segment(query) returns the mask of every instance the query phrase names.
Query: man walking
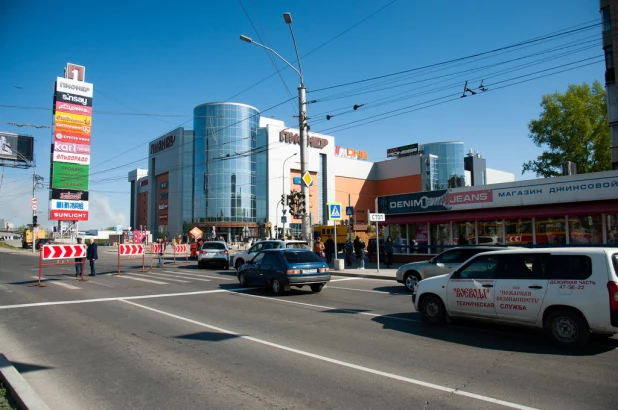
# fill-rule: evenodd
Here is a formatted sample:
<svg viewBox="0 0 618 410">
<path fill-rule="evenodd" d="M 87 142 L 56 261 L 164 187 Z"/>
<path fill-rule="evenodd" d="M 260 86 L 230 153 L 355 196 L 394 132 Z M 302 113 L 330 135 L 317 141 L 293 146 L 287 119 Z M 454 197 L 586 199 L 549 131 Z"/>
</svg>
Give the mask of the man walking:
<svg viewBox="0 0 618 410">
<path fill-rule="evenodd" d="M 334 241 L 330 235 L 329 234 L 328 238 L 325 243 L 325 248 L 327 263 L 330 263 L 333 259 L 334 254 L 336 253 L 336 246 Z"/>
<path fill-rule="evenodd" d="M 97 244 L 95 243 L 93 238 L 90 238 L 90 244 L 88 245 L 87 252 L 87 259 L 89 260 L 91 272 L 89 276 L 96 276 L 96 261 L 98 258 Z"/>
<path fill-rule="evenodd" d="M 81 277 L 83 273 L 84 259 L 85 258 L 76 258 L 74 259 L 75 263 L 75 276 L 77 277 Z M 82 238 L 78 236 L 77 240 L 77 244 L 80 245 L 82 244 Z"/>
</svg>

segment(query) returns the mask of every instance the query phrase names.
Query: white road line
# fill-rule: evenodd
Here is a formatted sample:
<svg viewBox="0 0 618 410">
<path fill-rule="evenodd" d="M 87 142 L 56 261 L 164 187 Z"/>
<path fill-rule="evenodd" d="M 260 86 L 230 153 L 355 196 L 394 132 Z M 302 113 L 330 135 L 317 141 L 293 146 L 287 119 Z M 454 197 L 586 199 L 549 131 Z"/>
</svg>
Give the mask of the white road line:
<svg viewBox="0 0 618 410">
<path fill-rule="evenodd" d="M 182 283 L 190 283 L 190 282 L 185 280 L 173 279 L 167 277 L 172 275 L 170 275 L 158 274 L 150 272 L 149 275 L 134 273 L 131 273 L 132 276 L 147 277 L 145 278 L 151 277 L 150 275 L 158 275 L 167 276 L 163 279 L 170 281 Z"/>
<path fill-rule="evenodd" d="M 13 291 L 8 288 L 2 285 L 0 285 L 0 289 L 1 287 L 5 292 L 10 293 Z"/>
<path fill-rule="evenodd" d="M 372 281 L 380 281 L 392 283 L 395 280 L 391 279 L 384 279 L 374 278 L 362 277 L 358 276 L 360 277 L 353 277 L 354 279 Z M 335 273 L 338 271 L 331 271 L 331 276 L 334 277 L 343 277 Z"/>
<path fill-rule="evenodd" d="M 133 280 L 146 282 L 155 284 L 159 284 L 164 285 L 169 283 L 165 282 L 164 282 L 147 279 L 132 277 L 133 276 L 128 276 L 124 275 L 126 276 L 117 276 L 121 278 Z M 133 275 L 132 272 L 131 275 Z"/>
<path fill-rule="evenodd" d="M 71 285 L 64 283 L 58 280 L 50 280 L 45 278 L 41 278 L 41 281 L 46 281 L 46 282 L 54 284 L 60 286 L 70 289 L 76 290 L 81 289 L 81 288 Z M 38 276 L 31 276 L 31 278 L 38 279 Z"/>
<path fill-rule="evenodd" d="M 106 284 L 99 282 L 91 280 L 88 280 L 88 283 L 94 284 L 110 288 L 114 288 L 112 287 L 114 286 Z"/>
<path fill-rule="evenodd" d="M 203 279 L 190 277 L 180 276 L 184 279 L 188 279 L 188 281 L 187 283 L 193 280 L 208 282 L 212 282 L 211 281 L 210 279 Z M 175 276 L 175 271 L 173 276 L 172 274 L 167 274 L 151 272 L 153 275 L 157 275 L 167 277 L 177 277 L 179 276 Z M 169 271 L 164 271 L 167 272 L 171 272 Z"/>
<path fill-rule="evenodd" d="M 389 295 L 398 296 L 406 296 L 411 297 L 412 294 L 408 292 L 409 293 L 396 293 L 384 291 L 369 290 L 359 289 L 340 287 L 334 286 L 328 286 L 328 288 L 335 289 L 354 291 L 363 292 L 376 293 Z"/>
<path fill-rule="evenodd" d="M 354 277 L 344 277 L 346 278 L 336 279 L 331 279 L 330 282 L 348 281 L 353 280 L 357 280 L 362 278 Z"/>
<path fill-rule="evenodd" d="M 236 279 L 229 278 L 225 277 L 212 276 L 190 273 L 175 271 L 165 271 L 165 272 L 177 274 L 179 275 L 194 276 L 198 277 L 215 279 L 231 281 Z"/>
<path fill-rule="evenodd" d="M 102 298 L 92 299 L 87 299 L 67 301 L 43 302 L 23 304 L 0 306 L 0 310 L 12 309 L 30 307 L 50 306 L 59 305 L 77 304 L 88 303 L 103 302 L 125 300 L 148 299 L 157 298 L 198 295 L 214 293 L 220 293 L 229 292 L 230 290 L 218 289 L 213 290 L 198 291 L 190 292 L 172 293 L 166 294 L 146 295 L 119 297 Z M 242 290 L 247 290 L 245 289 L 232 289 L 230 291 Z"/>
<path fill-rule="evenodd" d="M 121 300 L 122 302 L 173 318 L 223 333 L 236 336 L 243 339 L 299 355 L 312 358 L 333 364 L 388 378 L 457 395 L 463 396 L 511 408 L 523 410 L 534 410 L 534 408 L 503 400 L 464 391 L 395 374 L 382 371 L 316 354 L 245 335 L 174 314 L 125 300 Z"/>
</svg>

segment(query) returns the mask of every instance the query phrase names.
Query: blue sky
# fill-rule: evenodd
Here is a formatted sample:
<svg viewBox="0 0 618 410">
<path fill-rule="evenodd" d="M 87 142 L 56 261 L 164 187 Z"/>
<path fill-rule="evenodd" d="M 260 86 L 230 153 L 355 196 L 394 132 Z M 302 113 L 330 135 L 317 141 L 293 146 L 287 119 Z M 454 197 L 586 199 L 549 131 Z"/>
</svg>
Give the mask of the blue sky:
<svg viewBox="0 0 618 410">
<path fill-rule="evenodd" d="M 541 95 L 567 89 L 568 83 L 603 81 L 604 69 L 598 2 L 583 0 L 522 0 L 517 2 L 475 1 L 349 0 L 277 1 L 260 0 L 194 1 L 85 1 L 69 5 L 41 0 L 1 2 L 0 11 L 0 130 L 35 136 L 36 172 L 49 181 L 51 129 L 11 126 L 6 122 L 52 126 L 52 91 L 55 78 L 62 75 L 67 62 L 86 66 L 86 81 L 94 84 L 91 178 L 91 214 L 97 214 L 79 228 L 94 228 L 128 223 L 128 172 L 138 167 L 147 168 L 148 141 L 180 125 L 192 130 L 192 109 L 205 102 L 230 101 L 254 105 L 264 114 L 295 126 L 296 102 L 281 103 L 297 95 L 298 76 L 290 68 L 277 72 L 266 50 L 238 40 L 241 33 L 273 48 L 289 61 L 295 62 L 294 46 L 281 13 L 291 12 L 309 100 L 318 101 L 308 106 L 310 130 L 335 136 L 337 145 L 367 151 L 370 161 L 385 160 L 387 148 L 414 143 L 462 140 L 466 149 L 478 150 L 487 160 L 487 166 L 514 173 L 517 180 L 534 178 L 533 174 L 521 174 L 522 164 L 542 153 L 529 139 L 527 124 L 540 114 Z M 17 224 L 30 223 L 31 170 L 0 169 L 0 216 Z M 365 80 L 495 50 L 548 35 L 553 37 L 464 60 L 369 81 Z M 466 79 L 475 90 L 483 77 L 489 90 L 466 99 L 458 98 Z M 41 188 L 39 221 L 47 226 L 46 190 Z M 356 85 L 322 89 L 358 81 Z M 542 75 L 546 77 L 515 84 Z M 279 70 L 285 65 L 274 60 Z M 354 104 L 366 105 L 353 111 Z"/>
</svg>

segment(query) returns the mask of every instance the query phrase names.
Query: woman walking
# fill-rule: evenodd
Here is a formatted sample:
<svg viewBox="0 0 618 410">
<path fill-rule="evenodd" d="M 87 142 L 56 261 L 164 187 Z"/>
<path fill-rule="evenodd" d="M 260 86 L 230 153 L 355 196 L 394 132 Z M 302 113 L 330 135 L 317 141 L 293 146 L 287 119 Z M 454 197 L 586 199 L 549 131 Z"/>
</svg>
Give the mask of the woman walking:
<svg viewBox="0 0 618 410">
<path fill-rule="evenodd" d="M 387 268 L 390 268 L 393 262 L 393 258 L 394 244 L 391 236 L 389 235 L 384 243 L 384 250 L 386 255 L 386 259 L 385 263 Z"/>
</svg>

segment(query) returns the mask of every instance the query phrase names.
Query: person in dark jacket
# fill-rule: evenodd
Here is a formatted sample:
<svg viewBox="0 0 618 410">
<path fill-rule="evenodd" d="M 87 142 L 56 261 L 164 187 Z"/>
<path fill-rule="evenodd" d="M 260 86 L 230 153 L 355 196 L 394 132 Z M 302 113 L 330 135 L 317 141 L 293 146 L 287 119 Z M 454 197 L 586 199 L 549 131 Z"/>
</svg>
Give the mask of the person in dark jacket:
<svg viewBox="0 0 618 410">
<path fill-rule="evenodd" d="M 384 244 L 384 251 L 386 255 L 386 259 L 385 263 L 387 268 L 390 268 L 393 262 L 394 243 L 393 242 L 392 237 L 389 235 L 385 241 Z"/>
<path fill-rule="evenodd" d="M 96 276 L 96 261 L 98 258 L 97 244 L 95 243 L 93 238 L 90 238 L 90 244 L 88 245 L 87 252 L 87 260 L 89 260 L 91 272 L 89 276 Z"/>
<path fill-rule="evenodd" d="M 84 259 L 85 258 L 76 258 L 74 259 L 75 263 L 75 276 L 77 277 L 81 277 L 83 273 Z M 78 236 L 77 240 L 77 244 L 80 245 L 82 244 L 82 238 Z"/>
<path fill-rule="evenodd" d="M 329 235 L 327 240 L 325 242 L 325 251 L 326 255 L 327 263 L 330 263 L 333 259 L 333 255 L 335 254 L 336 250 L 336 246 L 334 241 L 330 235 Z"/>
</svg>

